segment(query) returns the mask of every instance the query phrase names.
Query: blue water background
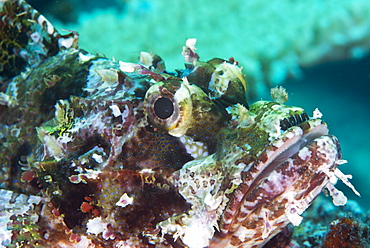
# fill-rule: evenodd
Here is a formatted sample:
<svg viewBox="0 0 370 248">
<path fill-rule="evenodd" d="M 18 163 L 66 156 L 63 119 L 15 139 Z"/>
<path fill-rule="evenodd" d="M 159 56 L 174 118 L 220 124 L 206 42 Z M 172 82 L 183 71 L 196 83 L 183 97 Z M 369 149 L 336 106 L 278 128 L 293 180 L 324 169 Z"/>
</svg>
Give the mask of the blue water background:
<svg viewBox="0 0 370 248">
<path fill-rule="evenodd" d="M 358 60 L 352 60 L 337 62 L 327 63 L 303 70 L 303 78 L 299 79 L 289 80 L 283 85 L 290 94 L 289 100 L 287 104 L 302 106 L 309 113 L 318 108 L 323 114 L 323 120 L 328 123 L 329 127 L 330 133 L 338 137 L 342 148 L 343 159 L 345 159 L 349 162 L 338 167 L 346 174 L 352 174 L 354 179 L 350 180 L 361 194 L 360 198 L 355 195 L 345 186 L 340 182 L 338 182 L 338 188 L 342 190 L 348 198 L 358 201 L 364 209 L 370 209 L 370 118 L 370 55 Z"/>
</svg>

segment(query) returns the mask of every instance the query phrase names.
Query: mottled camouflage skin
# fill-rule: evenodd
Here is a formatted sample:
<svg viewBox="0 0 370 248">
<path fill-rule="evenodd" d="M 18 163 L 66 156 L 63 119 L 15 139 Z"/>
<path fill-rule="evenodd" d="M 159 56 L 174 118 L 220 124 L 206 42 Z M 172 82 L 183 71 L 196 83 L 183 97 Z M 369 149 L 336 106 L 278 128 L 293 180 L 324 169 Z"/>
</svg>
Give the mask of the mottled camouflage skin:
<svg viewBox="0 0 370 248">
<path fill-rule="evenodd" d="M 78 34 L 60 35 L 45 18 L 21 0 L 1 1 L 0 30 L 0 77 L 1 81 L 0 110 L 0 164 L 1 168 L 0 187 L 13 193 L 8 212 L 14 214 L 7 219 L 11 237 L 2 243 L 11 247 L 197 247 L 260 247 L 291 223 L 298 226 L 302 214 L 324 187 L 337 193 L 329 180 L 339 175 L 337 167 L 342 162 L 338 140 L 329 135 L 326 124 L 318 118 L 311 118 L 300 108 L 287 106 L 282 103 L 258 101 L 249 107 L 246 100 L 246 84 L 240 69 L 234 60 L 213 59 L 207 62 L 201 62 L 191 41 L 182 49 L 187 68 L 171 73 L 166 71 L 163 60 L 158 56 L 142 52 L 139 64 L 119 62 L 88 53 L 78 48 Z M 22 213 L 16 213 L 17 197 L 29 194 L 33 203 Z"/>
</svg>

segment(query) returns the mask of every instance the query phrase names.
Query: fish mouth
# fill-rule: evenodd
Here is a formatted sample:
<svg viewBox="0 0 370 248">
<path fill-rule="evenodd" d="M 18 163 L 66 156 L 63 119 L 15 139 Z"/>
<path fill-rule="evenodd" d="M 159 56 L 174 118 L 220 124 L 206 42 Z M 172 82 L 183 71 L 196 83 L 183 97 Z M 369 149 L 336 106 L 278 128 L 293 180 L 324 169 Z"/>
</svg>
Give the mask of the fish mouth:
<svg viewBox="0 0 370 248">
<path fill-rule="evenodd" d="M 318 138 L 328 135 L 328 128 L 325 122 L 319 119 L 309 119 L 306 113 L 301 115 L 292 115 L 291 117 L 283 119 L 280 123 L 283 132 L 281 136 L 273 141 L 272 144 L 265 149 L 258 158 L 259 158 L 256 170 L 261 171 L 250 186 L 247 194 L 260 184 L 261 181 L 288 159 L 301 151 L 305 147 Z M 301 122 L 298 120 L 304 120 Z"/>
<path fill-rule="evenodd" d="M 303 149 L 311 150 L 314 153 L 319 149 L 318 143 L 335 142 L 336 139 L 328 135 L 328 128 L 325 122 L 320 119 L 310 119 L 306 118 L 301 118 L 303 122 L 295 121 L 291 121 L 289 125 L 284 121 L 284 128 L 281 128 L 281 132 L 280 136 L 272 140 L 270 143 L 260 154 L 256 154 L 257 159 L 243 170 L 242 175 L 242 185 L 239 185 L 239 190 L 235 191 L 229 205 L 221 225 L 220 237 L 231 237 L 246 219 L 251 218 L 250 221 L 255 221 L 252 213 L 270 204 L 285 204 L 276 202 L 286 196 L 292 189 L 292 196 L 301 193 L 302 196 L 313 191 L 313 195 L 306 199 L 311 202 L 321 190 L 317 190 L 326 183 L 322 176 L 323 172 L 318 176 L 313 176 L 320 171 L 316 168 L 304 169 L 311 163 L 317 163 L 317 167 L 321 167 L 320 161 L 315 162 L 316 154 L 304 153 Z M 305 189 L 301 190 L 291 188 L 299 181 L 305 184 Z M 297 165 L 286 166 L 289 159 L 293 160 L 300 159 L 302 161 L 297 161 Z M 311 172 L 309 178 L 300 178 L 306 170 Z M 300 117 L 287 117 L 291 120 L 295 119 L 299 120 Z M 332 161 L 330 157 L 328 166 L 331 167 Z M 307 156 L 300 156 L 301 152 Z M 332 149 L 339 149 L 339 147 L 335 147 Z"/>
</svg>

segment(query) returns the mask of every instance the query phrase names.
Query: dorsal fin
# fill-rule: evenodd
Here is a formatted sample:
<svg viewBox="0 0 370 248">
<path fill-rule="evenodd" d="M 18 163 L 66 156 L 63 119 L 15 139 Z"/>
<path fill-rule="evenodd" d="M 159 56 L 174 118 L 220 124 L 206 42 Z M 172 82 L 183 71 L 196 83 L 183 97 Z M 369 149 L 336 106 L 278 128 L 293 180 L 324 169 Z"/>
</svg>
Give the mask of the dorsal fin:
<svg viewBox="0 0 370 248">
<path fill-rule="evenodd" d="M 59 34 L 48 20 L 42 15 L 34 9 L 24 0 L 2 0 L 0 3 L 0 83 L 8 80 L 19 74 L 27 67 L 31 67 L 36 66 L 49 56 L 53 56 L 63 49 L 77 48 L 78 40 L 78 34 L 74 32 L 66 35 Z"/>
</svg>

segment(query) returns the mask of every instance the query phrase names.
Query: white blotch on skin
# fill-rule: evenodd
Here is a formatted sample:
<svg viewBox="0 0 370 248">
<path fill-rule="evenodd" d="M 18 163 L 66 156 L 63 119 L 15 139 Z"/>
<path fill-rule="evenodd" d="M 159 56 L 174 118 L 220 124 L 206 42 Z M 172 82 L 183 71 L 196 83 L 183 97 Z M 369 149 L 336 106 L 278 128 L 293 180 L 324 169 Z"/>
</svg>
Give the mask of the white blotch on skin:
<svg viewBox="0 0 370 248">
<path fill-rule="evenodd" d="M 125 193 L 120 197 L 119 201 L 115 204 L 118 206 L 123 207 L 127 207 L 125 206 L 130 205 L 132 204 L 134 199 L 133 197 L 130 197 L 126 194 L 128 193 Z"/>
<path fill-rule="evenodd" d="M 92 155 L 92 157 L 96 162 L 101 163 L 103 162 L 102 156 L 95 153 Z"/>
<path fill-rule="evenodd" d="M 102 217 L 96 217 L 98 218 L 90 219 L 87 223 L 86 225 L 87 229 L 87 233 L 89 233 L 97 235 L 101 233 L 105 230 L 107 229 L 107 227 L 108 223 L 103 222 L 101 218 Z"/>
<path fill-rule="evenodd" d="M 299 152 L 298 155 L 302 160 L 306 160 L 307 158 L 311 157 L 312 153 L 307 147 L 302 148 Z"/>
<path fill-rule="evenodd" d="M 121 112 L 118 106 L 116 105 L 112 105 L 108 107 L 112 110 L 112 114 L 116 117 L 120 116 L 121 114 Z"/>
</svg>

